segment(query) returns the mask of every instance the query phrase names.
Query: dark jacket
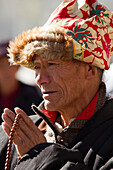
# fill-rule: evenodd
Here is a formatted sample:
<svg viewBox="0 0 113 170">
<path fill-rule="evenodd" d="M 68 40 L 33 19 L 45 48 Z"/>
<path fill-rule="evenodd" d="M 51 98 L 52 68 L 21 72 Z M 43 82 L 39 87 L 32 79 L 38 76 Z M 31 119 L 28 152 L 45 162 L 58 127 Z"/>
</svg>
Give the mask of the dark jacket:
<svg viewBox="0 0 113 170">
<path fill-rule="evenodd" d="M 40 170 L 38 169 L 45 170 L 54 170 L 52 169 L 58 170 L 60 169 L 63 170 L 110 170 L 113 166 L 113 111 L 113 99 L 111 99 L 106 102 L 103 108 L 99 110 L 93 115 L 91 119 L 86 122 L 84 126 L 80 131 L 77 136 L 74 137 L 72 142 L 67 146 L 66 146 L 58 140 L 57 139 L 59 139 L 59 135 L 55 129 L 56 138 L 57 143 L 45 143 L 39 144 L 32 149 L 26 154 L 23 157 L 18 164 L 15 169 L 18 170 Z M 0 170 L 4 169 L 3 168 L 6 151 L 6 148 L 7 138 L 4 132 L 0 128 L 0 132 L 2 140 L 1 142 L 0 140 Z M 17 154 L 13 145 L 13 153 L 12 151 L 13 156 L 11 162 L 11 170 L 13 170 L 15 165 L 16 165 L 16 160 Z M 32 117 L 37 125 L 39 124 L 41 120 L 36 116 Z M 35 111 L 38 111 L 36 107 L 34 106 Z M 37 113 L 42 116 L 43 114 L 39 112 Z M 54 130 L 54 126 L 53 128 L 51 124 L 52 129 Z M 45 120 L 48 122 L 48 119 Z"/>
</svg>

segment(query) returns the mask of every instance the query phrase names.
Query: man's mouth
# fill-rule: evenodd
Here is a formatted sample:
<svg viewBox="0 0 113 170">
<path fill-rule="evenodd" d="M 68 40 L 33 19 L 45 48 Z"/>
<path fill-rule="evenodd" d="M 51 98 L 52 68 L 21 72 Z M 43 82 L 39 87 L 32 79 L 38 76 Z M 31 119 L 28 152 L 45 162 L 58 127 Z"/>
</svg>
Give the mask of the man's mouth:
<svg viewBox="0 0 113 170">
<path fill-rule="evenodd" d="M 44 100 L 45 98 L 49 97 L 55 93 L 55 91 L 44 91 L 42 92 L 43 96 Z"/>
<path fill-rule="evenodd" d="M 51 94 L 56 92 L 54 91 L 44 91 L 41 93 L 46 94 Z"/>
</svg>

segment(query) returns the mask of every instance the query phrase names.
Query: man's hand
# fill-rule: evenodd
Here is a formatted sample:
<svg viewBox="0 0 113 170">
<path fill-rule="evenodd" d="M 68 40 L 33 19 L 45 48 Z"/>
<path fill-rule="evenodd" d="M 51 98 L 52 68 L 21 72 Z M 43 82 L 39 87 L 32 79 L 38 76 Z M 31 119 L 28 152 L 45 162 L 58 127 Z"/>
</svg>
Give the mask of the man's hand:
<svg viewBox="0 0 113 170">
<path fill-rule="evenodd" d="M 38 144 L 46 142 L 46 140 L 43 134 L 33 122 L 26 114 L 24 111 L 19 108 L 15 108 L 15 112 L 20 115 L 21 115 L 21 117 L 19 121 L 19 125 L 17 127 L 15 131 L 14 139 L 13 141 L 15 145 L 20 156 L 22 156 L 26 153 L 32 148 Z M 2 127 L 6 134 L 9 136 L 10 131 L 13 124 L 15 118 L 15 114 L 10 110 L 7 108 L 5 108 L 4 111 L 3 115 L 2 113 L 2 118 L 4 122 L 2 123 Z"/>
</svg>

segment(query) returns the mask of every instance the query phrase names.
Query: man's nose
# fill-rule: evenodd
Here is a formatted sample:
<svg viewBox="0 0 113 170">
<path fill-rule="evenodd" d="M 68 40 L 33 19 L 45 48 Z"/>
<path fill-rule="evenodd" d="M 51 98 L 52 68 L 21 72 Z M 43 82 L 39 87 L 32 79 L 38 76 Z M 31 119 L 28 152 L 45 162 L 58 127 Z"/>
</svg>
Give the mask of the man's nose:
<svg viewBox="0 0 113 170">
<path fill-rule="evenodd" d="M 36 75 L 35 80 L 38 85 L 41 86 L 41 85 L 46 83 L 46 84 L 50 82 L 50 76 L 47 70 L 45 69 L 40 69 L 40 71 L 36 71 Z"/>
</svg>

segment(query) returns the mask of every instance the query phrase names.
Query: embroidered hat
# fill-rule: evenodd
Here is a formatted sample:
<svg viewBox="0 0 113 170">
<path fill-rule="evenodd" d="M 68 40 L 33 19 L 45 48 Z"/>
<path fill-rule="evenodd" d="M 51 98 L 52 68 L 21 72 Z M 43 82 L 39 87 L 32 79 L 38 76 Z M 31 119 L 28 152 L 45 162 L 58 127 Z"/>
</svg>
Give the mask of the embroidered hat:
<svg viewBox="0 0 113 170">
<path fill-rule="evenodd" d="M 48 49 L 48 54 L 50 54 L 50 51 L 54 52 L 54 46 L 52 46 L 52 49 L 50 47 L 51 45 L 47 43 L 48 41 L 53 42 L 53 41 L 57 42 L 64 43 L 64 47 L 67 52 L 67 57 L 64 53 L 64 58 L 68 58 L 69 54 L 69 49 L 72 48 L 74 53 L 70 53 L 72 58 L 91 64 L 99 68 L 104 69 L 109 69 L 110 63 L 110 59 L 112 55 L 113 51 L 113 13 L 109 11 L 106 7 L 99 3 L 95 0 L 64 0 L 57 8 L 52 14 L 46 23 L 46 24 L 39 28 L 35 28 L 27 31 L 17 37 L 14 42 L 10 42 L 9 46 L 10 48 L 8 49 L 9 53 L 10 61 L 15 63 L 20 64 L 26 67 L 33 69 L 33 63 L 32 59 L 35 54 L 44 55 L 44 51 Z M 57 50 L 60 49 L 58 52 L 65 50 L 57 46 Z M 43 49 L 42 54 L 39 50 Z M 72 42 L 72 46 L 70 45 Z"/>
</svg>

